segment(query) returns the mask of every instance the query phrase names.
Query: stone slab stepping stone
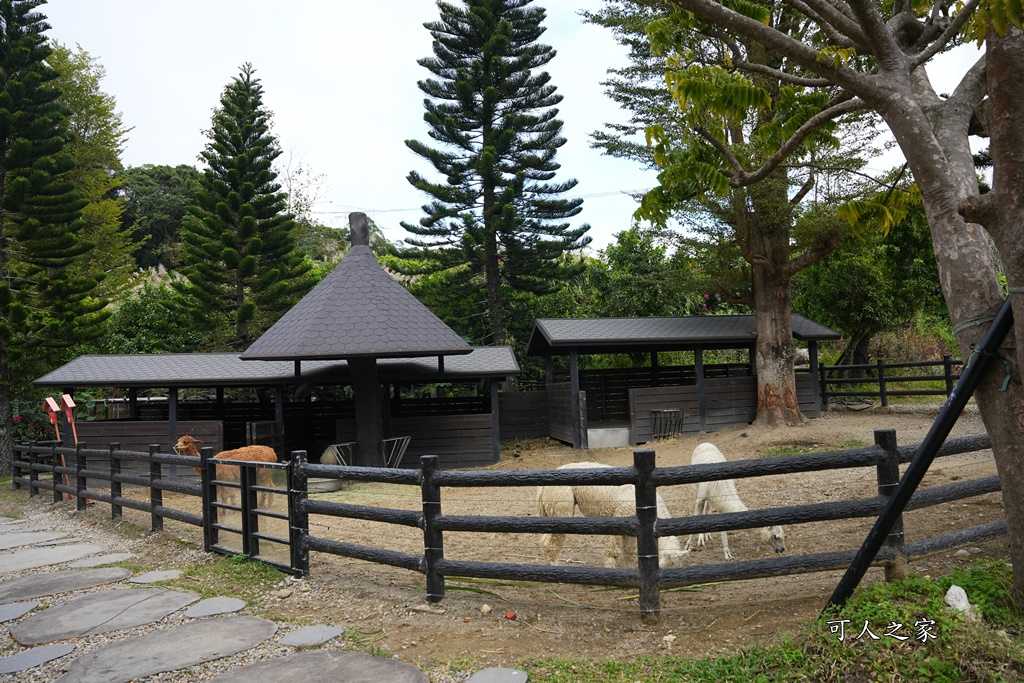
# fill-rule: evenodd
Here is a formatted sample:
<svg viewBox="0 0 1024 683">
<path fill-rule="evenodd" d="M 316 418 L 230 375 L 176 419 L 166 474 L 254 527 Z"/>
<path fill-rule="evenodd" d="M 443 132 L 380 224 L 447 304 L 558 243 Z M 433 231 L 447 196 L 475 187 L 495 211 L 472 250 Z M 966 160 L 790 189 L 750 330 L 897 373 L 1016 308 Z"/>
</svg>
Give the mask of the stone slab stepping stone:
<svg viewBox="0 0 1024 683">
<path fill-rule="evenodd" d="M 194 618 L 200 618 L 230 613 L 239 611 L 246 606 L 246 602 L 242 599 L 223 597 L 218 597 L 203 600 L 189 608 L 184 614 L 185 617 Z"/>
<path fill-rule="evenodd" d="M 121 683 L 165 672 L 174 671 L 231 655 L 254 647 L 273 636 L 278 626 L 272 621 L 256 617 L 229 616 L 191 622 L 121 641 L 78 657 L 70 663 L 66 673 L 56 680 L 60 683 Z M 327 680 L 318 675 L 308 680 Z M 374 683 L 390 679 L 375 679 Z"/>
<path fill-rule="evenodd" d="M 46 548 L 34 548 L 3 555 L 0 555 L 0 574 L 10 572 L 68 562 L 104 551 L 103 547 L 90 544 L 79 544 Z"/>
<path fill-rule="evenodd" d="M 80 543 L 81 539 L 74 537 L 67 537 L 60 539 L 37 543 L 36 546 L 41 547 L 64 545 L 74 543 Z"/>
<path fill-rule="evenodd" d="M 31 616 L 14 626 L 9 635 L 22 645 L 35 645 L 79 636 L 99 634 L 142 625 L 158 621 L 175 611 L 197 600 L 199 595 L 160 588 L 142 588 L 138 589 L 116 589 L 100 591 L 72 598 Z"/>
<path fill-rule="evenodd" d="M 412 665 L 394 660 L 371 656 L 364 653 L 330 650 L 313 650 L 241 667 L 211 680 L 217 683 L 251 683 L 255 680 L 274 681 L 307 680 L 318 681 L 341 681 L 352 683 L 428 683 L 428 677 Z"/>
<path fill-rule="evenodd" d="M 0 623 L 16 619 L 26 614 L 39 604 L 38 602 L 14 602 L 16 603 L 0 604 Z"/>
<path fill-rule="evenodd" d="M 21 546 L 43 543 L 67 536 L 67 532 L 47 531 L 33 531 L 31 532 L 25 532 L 6 534 L 0 537 L 0 550 L 5 550 Z"/>
<path fill-rule="evenodd" d="M 136 584 L 147 584 L 176 579 L 183 573 L 179 570 L 161 570 L 159 571 L 152 571 L 132 578 L 129 582 Z"/>
<path fill-rule="evenodd" d="M 0 523 L 7 523 L 12 522 L 18 520 L 16 518 L 4 517 L 0 517 Z"/>
<path fill-rule="evenodd" d="M 526 671 L 501 667 L 492 667 L 480 671 L 471 676 L 468 683 L 526 683 L 528 679 L 528 675 Z"/>
<path fill-rule="evenodd" d="M 335 626 L 319 625 L 315 625 L 297 629 L 282 637 L 280 642 L 285 645 L 293 647 L 303 647 L 322 644 L 344 633 L 343 629 Z"/>
<path fill-rule="evenodd" d="M 133 553 L 118 553 L 114 554 L 108 554 L 95 556 L 76 561 L 69 564 L 69 568 L 88 568 L 120 562 L 134 557 Z"/>
<path fill-rule="evenodd" d="M 0 674 L 19 672 L 54 660 L 67 655 L 76 649 L 76 645 L 68 643 L 57 644 L 31 648 L 10 656 L 0 659 Z"/>
<path fill-rule="evenodd" d="M 123 568 L 108 568 L 93 570 L 68 570 L 43 573 L 0 582 L 0 601 L 23 600 L 90 588 L 97 586 L 122 580 L 131 576 L 131 571 Z"/>
</svg>

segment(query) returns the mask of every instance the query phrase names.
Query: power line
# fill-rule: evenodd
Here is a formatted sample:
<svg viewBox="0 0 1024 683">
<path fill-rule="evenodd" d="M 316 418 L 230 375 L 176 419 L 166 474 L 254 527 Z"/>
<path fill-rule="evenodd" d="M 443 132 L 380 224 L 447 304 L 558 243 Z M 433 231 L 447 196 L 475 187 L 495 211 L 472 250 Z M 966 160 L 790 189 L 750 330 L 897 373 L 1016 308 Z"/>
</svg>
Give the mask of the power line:
<svg viewBox="0 0 1024 683">
<path fill-rule="evenodd" d="M 423 207 L 419 206 L 410 208 L 378 209 L 369 209 L 351 206 L 348 209 L 335 211 L 312 211 L 311 214 L 322 215 L 345 215 L 353 211 L 359 211 L 368 214 L 379 214 L 421 211 Z M 621 190 L 609 191 L 566 197 L 566 199 L 589 199 L 623 195 L 629 195 L 646 192 L 654 188 L 640 188 L 631 190 Z"/>
</svg>

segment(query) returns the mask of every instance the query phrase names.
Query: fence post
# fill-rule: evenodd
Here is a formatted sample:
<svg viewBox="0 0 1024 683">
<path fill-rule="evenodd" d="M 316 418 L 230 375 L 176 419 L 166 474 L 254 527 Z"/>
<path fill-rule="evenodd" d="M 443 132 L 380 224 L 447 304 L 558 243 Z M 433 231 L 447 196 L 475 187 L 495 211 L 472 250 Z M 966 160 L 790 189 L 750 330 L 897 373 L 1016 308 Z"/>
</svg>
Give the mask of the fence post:
<svg viewBox="0 0 1024 683">
<path fill-rule="evenodd" d="M 435 527 L 435 519 L 440 513 L 441 502 L 439 489 L 434 483 L 434 476 L 438 467 L 438 455 L 425 455 L 420 458 L 421 462 L 422 480 L 421 484 L 424 539 L 424 572 L 426 577 L 427 599 L 429 603 L 439 602 L 445 595 L 445 577 L 438 571 L 438 564 L 443 558 L 443 533 Z"/>
<path fill-rule="evenodd" d="M 655 450 L 636 450 L 634 454 L 634 466 L 638 473 L 638 479 L 635 488 L 636 513 L 639 524 L 639 533 L 637 539 L 638 568 L 640 575 L 640 590 L 639 599 L 641 620 L 645 623 L 655 623 L 660 619 L 659 564 L 659 549 L 655 526 L 657 522 L 657 494 L 656 487 L 651 481 L 651 475 L 655 466 Z"/>
<path fill-rule="evenodd" d="M 17 481 L 18 478 L 22 476 L 22 471 L 20 465 L 17 464 L 19 457 L 17 447 L 23 445 L 22 442 L 15 441 L 15 447 L 12 465 L 12 490 L 16 491 L 20 489 L 21 485 Z"/>
<path fill-rule="evenodd" d="M 885 408 L 888 404 L 888 400 L 885 373 L 885 367 L 883 359 L 877 359 L 877 366 L 879 389 L 881 404 Z"/>
<path fill-rule="evenodd" d="M 109 445 L 110 455 L 109 467 L 110 471 L 111 514 L 112 519 L 117 518 L 122 516 L 122 506 L 116 502 L 122 497 L 122 487 L 119 479 L 121 472 L 121 465 L 120 458 L 115 454 L 120 448 L 120 443 L 114 442 Z"/>
<path fill-rule="evenodd" d="M 818 366 L 819 373 L 819 377 L 821 405 L 823 410 L 827 407 L 828 403 L 827 378 L 826 375 L 826 366 L 823 364 Z"/>
<path fill-rule="evenodd" d="M 30 498 L 38 495 L 39 491 L 37 484 L 38 480 L 38 471 L 36 468 L 38 461 L 35 442 L 30 442 L 28 455 L 29 471 L 28 475 L 29 481 L 29 496 Z"/>
<path fill-rule="evenodd" d="M 307 452 L 303 450 L 293 451 L 288 470 L 289 510 L 289 533 L 291 564 L 292 572 L 297 576 L 306 576 L 310 575 L 309 564 L 309 552 L 303 545 L 309 532 L 308 517 L 304 505 L 308 495 L 308 481 L 305 468 L 307 464 Z"/>
<path fill-rule="evenodd" d="M 947 398 L 952 392 L 954 388 L 954 383 L 952 375 L 952 360 L 951 355 L 945 354 L 943 358 L 944 374 Z"/>
<path fill-rule="evenodd" d="M 257 492 L 252 488 L 256 480 L 255 467 L 245 466 L 239 466 L 240 501 L 241 511 L 242 543 L 242 553 L 251 559 L 259 556 L 259 540 L 256 536 L 259 528 L 257 505 Z"/>
<path fill-rule="evenodd" d="M 61 482 L 61 476 L 58 472 L 57 449 L 56 441 L 55 443 L 51 444 L 51 460 L 53 492 L 53 502 L 57 503 L 63 501 L 63 494 L 58 488 Z M 63 460 L 63 454 L 60 459 Z"/>
<path fill-rule="evenodd" d="M 87 487 L 86 477 L 83 473 L 87 466 L 87 457 L 83 452 L 86 447 L 85 443 L 77 443 L 76 448 L 76 509 L 83 512 L 87 506 L 87 500 L 85 494 Z"/>
<path fill-rule="evenodd" d="M 162 467 L 160 462 L 154 459 L 154 455 L 160 452 L 160 444 L 149 444 L 149 450 L 150 472 L 150 494 L 151 516 L 151 528 L 154 532 L 163 530 L 163 518 L 157 513 L 157 508 L 162 506 L 162 490 L 155 486 L 156 480 L 162 479 Z"/>
<path fill-rule="evenodd" d="M 878 492 L 880 496 L 891 497 L 900 480 L 899 463 L 896 434 L 895 430 L 875 430 L 875 444 L 883 450 L 886 455 L 885 460 L 877 465 Z M 900 515 L 886 538 L 884 546 L 892 549 L 894 553 L 894 560 L 884 564 L 885 578 L 887 582 L 905 578 L 907 570 L 907 557 L 904 543 L 905 539 L 903 517 Z"/>
<path fill-rule="evenodd" d="M 209 463 L 213 455 L 213 447 L 205 446 L 200 449 L 200 482 L 203 523 L 203 532 L 204 550 L 210 553 L 213 546 L 217 545 L 219 540 L 217 527 L 218 519 L 218 512 L 216 506 L 212 504 L 216 499 Z"/>
</svg>

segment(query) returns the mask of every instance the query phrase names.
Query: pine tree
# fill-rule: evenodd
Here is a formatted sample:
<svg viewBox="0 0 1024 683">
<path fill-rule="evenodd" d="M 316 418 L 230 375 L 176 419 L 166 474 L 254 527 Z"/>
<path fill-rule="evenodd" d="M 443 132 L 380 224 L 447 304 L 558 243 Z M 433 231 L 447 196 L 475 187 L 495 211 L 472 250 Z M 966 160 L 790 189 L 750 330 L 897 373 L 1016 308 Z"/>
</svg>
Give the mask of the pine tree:
<svg viewBox="0 0 1024 683">
<path fill-rule="evenodd" d="M 55 348 L 95 338 L 106 315 L 102 310 L 106 302 L 90 297 L 98 278 L 77 279 L 66 267 L 93 246 L 77 236 L 85 223 L 78 218 L 85 203 L 75 194 L 71 183 L 61 175 L 75 167 L 75 159 L 64 151 L 71 137 L 67 129 L 67 113 L 58 103 L 59 92 L 52 85 L 58 74 L 44 62 L 51 52 L 43 32 L 50 27 L 36 10 L 43 0 L 0 0 L 0 225 L 0 476 L 10 472 L 13 459 L 12 427 L 12 399 L 15 391 L 23 389 L 38 361 Z"/>
<path fill-rule="evenodd" d="M 405 143 L 414 152 L 430 162 L 443 180 L 435 183 L 414 171 L 407 176 L 410 183 L 432 197 L 418 225 L 402 224 L 410 234 L 408 254 L 420 259 L 417 266 L 403 265 L 407 273 L 448 271 L 454 281 L 471 282 L 485 290 L 491 343 L 506 343 L 505 288 L 542 294 L 551 291 L 580 269 L 561 256 L 588 244 L 587 224 L 573 229 L 564 220 L 580 213 L 582 200 L 558 197 L 575 186 L 577 181 L 551 182 L 559 168 L 554 155 L 565 142 L 555 106 L 562 100 L 546 71 L 537 71 L 556 55 L 552 48 L 537 42 L 543 32 L 544 9 L 530 6 L 531 0 L 466 0 L 460 5 L 439 2 L 440 21 L 424 24 L 433 37 L 433 56 L 418 61 L 436 77 L 417 84 L 426 95 L 424 118 L 441 149 L 411 139 Z"/>
<path fill-rule="evenodd" d="M 192 294 L 203 305 L 193 313 L 211 323 L 207 330 L 230 328 L 225 340 L 213 340 L 218 345 L 243 349 L 278 318 L 310 287 L 309 267 L 297 253 L 290 233 L 295 223 L 285 210 L 286 199 L 272 166 L 281 153 L 276 138 L 270 134 L 271 113 L 262 104 L 262 87 L 251 64 L 244 64 L 236 78 L 225 88 L 208 133 L 209 141 L 200 156 L 207 163 L 195 201 L 183 226 L 183 245 L 180 269 L 188 280 L 175 284 L 183 294 Z"/>
</svg>

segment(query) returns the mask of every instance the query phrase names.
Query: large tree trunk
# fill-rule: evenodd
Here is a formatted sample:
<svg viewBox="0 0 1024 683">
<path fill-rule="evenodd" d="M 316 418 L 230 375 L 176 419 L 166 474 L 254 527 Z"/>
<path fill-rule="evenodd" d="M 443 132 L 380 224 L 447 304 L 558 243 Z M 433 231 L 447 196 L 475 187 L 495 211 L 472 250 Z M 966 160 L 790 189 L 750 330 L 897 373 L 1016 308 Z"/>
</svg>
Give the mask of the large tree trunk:
<svg viewBox="0 0 1024 683">
<path fill-rule="evenodd" d="M 794 366 L 795 347 L 793 341 L 791 309 L 792 305 L 791 292 L 788 279 L 776 276 L 765 267 L 757 266 L 754 270 L 754 292 L 757 328 L 756 358 L 758 401 L 756 424 L 771 427 L 786 425 L 791 426 L 803 423 L 805 419 L 800 411 L 797 399 Z"/>
<path fill-rule="evenodd" d="M 979 205 L 977 179 L 967 135 L 971 107 L 978 102 L 954 96 L 927 117 L 923 108 L 915 105 L 915 98 L 892 97 L 895 106 L 879 108 L 908 159 L 921 193 L 928 218 L 943 291 L 963 359 L 969 358 L 1004 300 L 987 232 L 977 223 L 966 221 L 959 208 Z M 1000 478 L 1009 534 L 1008 544 L 1019 605 L 1024 595 L 1024 398 L 1015 356 L 1003 351 L 998 362 L 994 361 L 974 395 L 991 442 Z M 985 220 L 998 244 L 1000 235 L 1012 234 L 1020 237 L 1022 224 L 1007 225 L 980 211 L 976 215 L 966 212 L 974 220 Z M 1003 254 L 1010 278 L 1019 277 L 1021 252 Z M 977 81 L 978 100 L 983 92 L 984 81 Z M 1014 316 L 1019 331 L 1024 310 Z M 1017 73 L 1016 91 L 1020 92 L 1021 71 Z M 991 197 L 991 204 L 1001 205 L 1001 197 Z M 1012 381 L 1004 386 L 1008 371 L 1013 373 Z M 1012 347 L 1015 342 L 1011 337 L 1005 344 Z M 1004 160 L 995 161 L 997 169 Z M 979 67 L 976 78 L 983 75 Z"/>
</svg>

